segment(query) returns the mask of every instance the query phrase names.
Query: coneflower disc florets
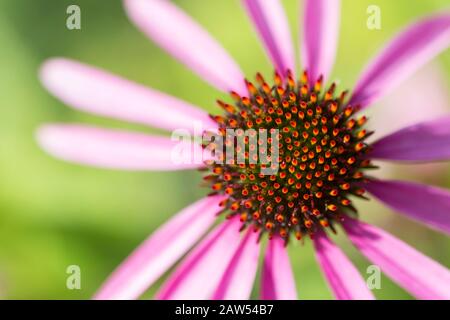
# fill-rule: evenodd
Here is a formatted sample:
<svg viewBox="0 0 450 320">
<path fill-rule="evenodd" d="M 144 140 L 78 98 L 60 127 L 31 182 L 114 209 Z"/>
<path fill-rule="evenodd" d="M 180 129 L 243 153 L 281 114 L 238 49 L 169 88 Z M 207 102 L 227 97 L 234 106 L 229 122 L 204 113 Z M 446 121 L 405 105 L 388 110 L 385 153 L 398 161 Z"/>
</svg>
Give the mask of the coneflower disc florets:
<svg viewBox="0 0 450 320">
<path fill-rule="evenodd" d="M 244 227 L 251 226 L 262 233 L 278 234 L 287 240 L 292 233 L 299 239 L 306 234 L 313 235 L 318 229 L 330 227 L 334 231 L 333 225 L 341 220 L 343 215 L 356 213 L 349 196 L 363 197 L 364 191 L 361 186 L 365 178 L 363 170 L 373 167 L 366 155 L 370 149 L 365 140 L 370 134 L 363 128 L 367 117 L 354 117 L 358 107 L 345 104 L 346 91 L 336 96 L 334 82 L 328 90 L 322 91 L 322 78 L 318 79 L 313 87 L 308 86 L 308 73 L 304 72 L 300 80 L 296 82 L 290 72 L 284 81 L 279 75 L 275 73 L 275 85 L 269 85 L 259 73 L 256 77 L 256 84 L 246 81 L 249 93 L 249 97 L 242 97 L 235 93 L 231 93 L 235 105 L 217 101 L 225 111 L 224 116 L 211 116 L 219 124 L 219 134 L 225 137 L 228 129 L 255 129 L 278 130 L 275 141 L 268 141 L 272 145 L 278 142 L 278 171 L 274 174 L 266 175 L 261 173 L 264 164 L 252 163 L 241 164 L 229 163 L 219 164 L 212 162 L 206 164 L 212 173 L 204 177 L 213 190 L 212 194 L 224 194 L 228 197 L 220 204 L 229 216 L 239 215 Z M 248 161 L 249 152 L 245 151 L 245 156 Z"/>
</svg>

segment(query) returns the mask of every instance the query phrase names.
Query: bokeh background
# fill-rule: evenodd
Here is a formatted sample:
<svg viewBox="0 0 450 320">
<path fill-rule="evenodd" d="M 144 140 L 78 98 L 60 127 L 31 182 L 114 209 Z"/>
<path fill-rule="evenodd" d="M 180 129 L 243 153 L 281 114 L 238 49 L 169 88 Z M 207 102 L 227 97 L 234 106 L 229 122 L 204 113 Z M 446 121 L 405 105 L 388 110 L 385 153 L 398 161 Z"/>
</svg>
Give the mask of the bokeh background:
<svg viewBox="0 0 450 320">
<path fill-rule="evenodd" d="M 157 173 L 151 172 L 124 172 L 96 169 L 65 163 L 52 158 L 39 149 L 34 137 L 37 127 L 48 122 L 81 122 L 151 132 L 155 130 L 100 118 L 72 110 L 48 94 L 38 82 L 38 69 L 43 60 L 55 56 L 70 57 L 99 67 L 182 98 L 212 112 L 219 111 L 214 104 L 215 98 L 223 96 L 205 83 L 153 44 L 130 23 L 119 0 L 1 0 L 0 6 L 0 299 L 89 299 L 112 270 L 143 240 L 174 213 L 207 192 L 197 186 L 202 178 L 198 172 Z M 406 24 L 424 15 L 448 8 L 448 0 L 343 0 L 342 21 L 338 55 L 333 77 L 339 81 L 340 88 L 351 88 L 365 62 L 376 53 L 377 49 Z M 270 76 L 272 69 L 238 0 L 177 0 L 178 4 L 204 25 L 237 60 L 249 78 L 258 70 Z M 417 83 L 422 83 L 423 90 L 404 87 L 396 91 L 395 104 L 384 100 L 371 109 L 375 119 L 382 120 L 381 110 L 399 110 L 385 120 L 401 120 L 412 110 L 408 101 L 422 99 L 424 115 L 438 103 L 428 99 L 444 97 L 449 112 L 450 54 L 449 50 L 419 72 Z M 448 238 L 385 209 L 374 200 L 369 205 L 361 204 L 361 217 L 378 224 L 446 266 L 450 266 L 450 242 Z M 331 295 L 318 269 L 310 243 L 289 246 L 300 299 L 330 299 Z M 434 166 L 387 167 L 382 170 L 383 174 L 450 187 L 449 164 Z M 374 293 L 380 299 L 410 299 L 409 295 L 383 276 L 382 288 Z M 66 9 L 71 3 L 81 6 L 82 29 L 70 31 L 66 27 Z M 382 30 L 370 30 L 366 27 L 367 7 L 374 4 L 382 9 Z M 82 275 L 81 290 L 66 289 L 67 266 L 80 265 Z M 364 275 L 369 264 L 341 235 L 338 240 Z M 283 0 L 289 16 L 294 38 L 297 39 L 299 4 L 297 0 Z M 150 297 L 160 283 L 156 283 L 145 296 Z M 378 121 L 373 126 L 384 130 L 384 121 Z M 256 283 L 254 297 L 258 296 Z"/>
</svg>

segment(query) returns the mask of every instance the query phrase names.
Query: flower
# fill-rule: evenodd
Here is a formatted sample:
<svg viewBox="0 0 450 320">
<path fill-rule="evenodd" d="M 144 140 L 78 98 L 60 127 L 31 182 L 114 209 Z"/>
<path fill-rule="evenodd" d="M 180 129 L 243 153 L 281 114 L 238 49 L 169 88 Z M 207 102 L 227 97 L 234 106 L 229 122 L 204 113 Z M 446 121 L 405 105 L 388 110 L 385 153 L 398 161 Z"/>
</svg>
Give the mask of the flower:
<svg viewBox="0 0 450 320">
<path fill-rule="evenodd" d="M 365 190 L 403 215 L 446 233 L 450 232 L 450 193 L 440 188 L 408 182 L 380 180 L 368 175 L 366 169 L 373 168 L 372 159 L 409 162 L 425 162 L 450 159 L 450 117 L 442 117 L 404 128 L 369 144 L 366 139 L 371 133 L 363 128 L 368 119 L 358 113 L 399 84 L 420 67 L 450 45 L 450 17 L 449 13 L 432 16 L 409 26 L 393 39 L 365 69 L 350 96 L 335 94 L 335 84 L 323 88 L 334 62 L 338 36 L 340 4 L 337 0 L 305 0 L 301 58 L 305 72 L 295 81 L 295 57 L 289 29 L 282 6 L 278 0 L 241 0 L 276 70 L 275 85 L 270 85 L 258 73 L 256 86 L 245 79 L 240 69 L 224 50 L 197 24 L 171 2 L 163 0 L 125 0 L 125 7 L 132 21 L 156 43 L 218 89 L 231 93 L 235 105 L 220 101 L 219 105 L 225 109 L 224 115 L 212 117 L 188 103 L 74 61 L 59 59 L 47 60 L 42 69 L 42 80 L 47 89 L 66 103 L 79 109 L 102 115 L 170 130 L 181 128 L 192 130 L 192 123 L 196 121 L 223 134 L 226 128 L 260 128 L 279 129 L 280 162 L 278 174 L 260 175 L 253 172 L 260 167 L 219 164 L 208 162 L 206 168 L 211 171 L 205 178 L 213 190 L 212 194 L 182 210 L 144 242 L 111 276 L 96 295 L 97 299 L 132 299 L 138 297 L 194 246 L 157 294 L 159 299 L 249 299 L 257 268 L 260 246 L 259 237 L 267 233 L 271 239 L 266 248 L 262 270 L 261 297 L 267 299 L 295 299 L 297 294 L 285 246 L 293 234 L 298 238 L 309 235 L 312 239 L 322 271 L 337 299 L 374 299 L 373 295 L 355 267 L 328 236 L 340 224 L 354 245 L 387 275 L 418 299 L 450 299 L 450 271 L 386 232 L 357 219 L 350 197 L 365 197 Z M 102 167 L 135 170 L 173 170 L 198 168 L 196 163 L 173 163 L 170 154 L 176 144 L 168 138 L 78 125 L 46 125 L 39 130 L 38 139 L 47 152 L 66 160 Z M 226 212 L 229 218 L 207 233 L 220 212 Z"/>
</svg>

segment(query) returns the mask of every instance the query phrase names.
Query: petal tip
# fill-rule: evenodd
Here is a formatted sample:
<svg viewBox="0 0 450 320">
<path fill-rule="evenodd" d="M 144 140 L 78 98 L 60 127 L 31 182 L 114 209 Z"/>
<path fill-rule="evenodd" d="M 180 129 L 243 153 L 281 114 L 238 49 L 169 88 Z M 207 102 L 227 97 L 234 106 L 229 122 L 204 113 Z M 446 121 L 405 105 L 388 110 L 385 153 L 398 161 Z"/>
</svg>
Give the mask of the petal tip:
<svg viewBox="0 0 450 320">
<path fill-rule="evenodd" d="M 74 66 L 74 62 L 69 59 L 61 57 L 56 57 L 48 59 L 41 64 L 38 71 L 38 75 L 39 79 L 42 84 L 48 91 L 54 95 L 58 93 L 60 88 L 65 84 L 64 78 L 67 74 L 69 68 Z"/>
<path fill-rule="evenodd" d="M 63 125 L 57 124 L 46 124 L 41 126 L 36 130 L 35 134 L 35 138 L 39 146 L 48 153 L 53 155 L 57 155 L 57 150 L 61 140 L 57 138 L 62 132 L 64 130 Z"/>
</svg>

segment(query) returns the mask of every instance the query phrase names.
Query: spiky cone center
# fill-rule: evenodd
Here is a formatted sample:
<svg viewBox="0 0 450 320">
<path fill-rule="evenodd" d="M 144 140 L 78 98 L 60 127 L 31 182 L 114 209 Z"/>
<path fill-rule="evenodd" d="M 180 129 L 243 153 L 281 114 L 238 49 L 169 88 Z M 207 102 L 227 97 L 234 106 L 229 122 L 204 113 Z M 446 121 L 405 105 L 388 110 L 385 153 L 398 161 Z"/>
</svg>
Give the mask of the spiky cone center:
<svg viewBox="0 0 450 320">
<path fill-rule="evenodd" d="M 231 93 L 234 105 L 219 100 L 218 105 L 224 109 L 224 115 L 211 117 L 219 124 L 219 133 L 227 143 L 223 145 L 222 155 L 226 153 L 226 145 L 230 143 L 237 145 L 236 140 L 228 140 L 227 129 L 256 130 L 263 129 L 277 132 L 275 139 L 268 138 L 267 150 L 263 150 L 269 157 L 274 145 L 278 145 L 278 169 L 276 173 L 268 175 L 262 173 L 262 169 L 267 168 L 267 164 L 252 162 L 248 136 L 244 138 L 245 146 L 245 163 L 229 162 L 224 163 L 210 162 L 206 165 L 210 171 L 204 178 L 212 189 L 212 194 L 223 194 L 228 197 L 220 204 L 228 217 L 239 215 L 244 227 L 252 226 L 262 234 L 268 233 L 271 238 L 275 233 L 288 240 L 292 234 L 299 240 L 306 235 L 312 235 L 319 230 L 329 228 L 335 232 L 335 224 L 340 223 L 345 215 L 357 215 L 351 201 L 352 196 L 363 197 L 364 190 L 361 186 L 366 179 L 365 169 L 373 168 L 367 155 L 371 147 L 365 142 L 370 133 L 363 128 L 368 118 L 355 115 L 359 107 L 345 104 L 346 92 L 336 95 L 334 83 L 326 90 L 322 90 L 322 78 L 318 79 L 313 87 L 309 87 L 307 72 L 296 82 L 291 74 L 284 80 L 276 73 L 273 85 L 269 85 L 260 73 L 256 75 L 256 84 L 246 81 L 249 93 L 248 97 L 242 97 L 235 93 Z"/>
</svg>

